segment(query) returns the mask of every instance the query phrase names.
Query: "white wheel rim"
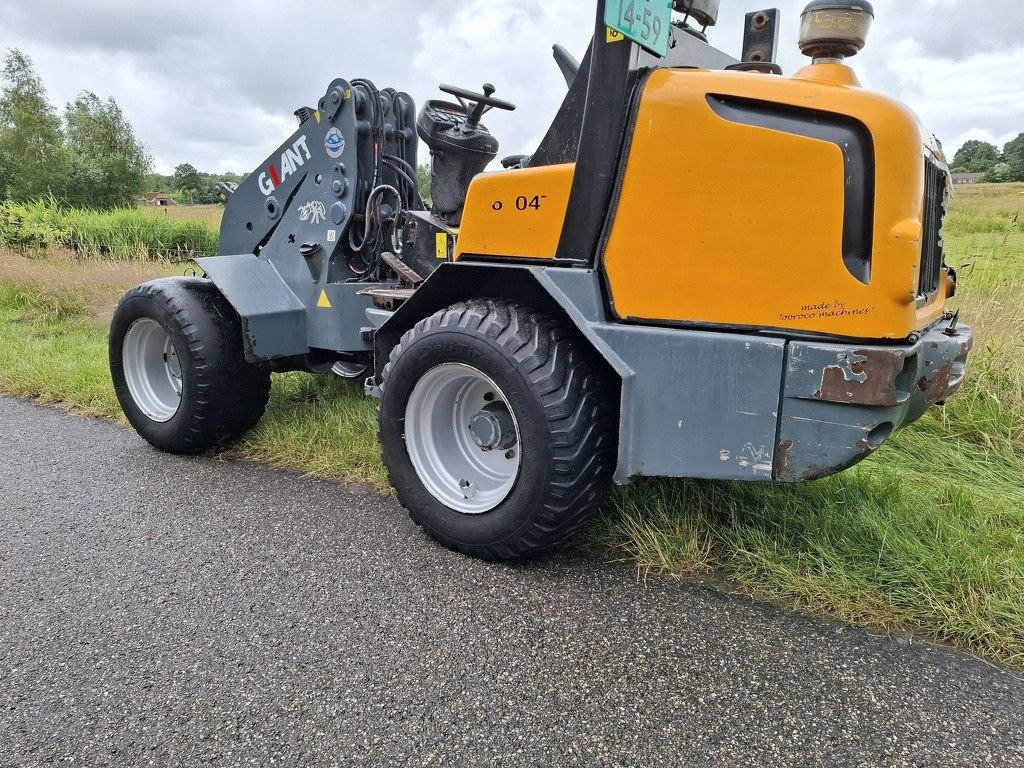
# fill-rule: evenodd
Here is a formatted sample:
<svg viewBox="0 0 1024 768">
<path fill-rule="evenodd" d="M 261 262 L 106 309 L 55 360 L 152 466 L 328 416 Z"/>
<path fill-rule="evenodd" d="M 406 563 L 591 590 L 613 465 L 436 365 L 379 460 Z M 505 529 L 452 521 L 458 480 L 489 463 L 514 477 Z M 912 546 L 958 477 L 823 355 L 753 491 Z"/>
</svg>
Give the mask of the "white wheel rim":
<svg viewBox="0 0 1024 768">
<path fill-rule="evenodd" d="M 519 427 L 503 391 L 484 373 L 468 365 L 447 363 L 427 371 L 414 386 L 405 410 L 405 436 L 408 455 L 421 482 L 436 499 L 455 511 L 475 515 L 491 511 L 505 500 L 515 485 L 521 465 Z M 481 430 L 470 429 L 470 423 L 499 427 L 492 442 L 481 444 Z"/>
<path fill-rule="evenodd" d="M 123 339 L 122 350 L 123 370 L 130 394 L 137 407 L 152 421 L 163 423 L 172 419 L 180 407 L 182 394 L 182 377 L 180 360 L 169 333 L 152 318 L 141 318 L 132 323 Z"/>
</svg>

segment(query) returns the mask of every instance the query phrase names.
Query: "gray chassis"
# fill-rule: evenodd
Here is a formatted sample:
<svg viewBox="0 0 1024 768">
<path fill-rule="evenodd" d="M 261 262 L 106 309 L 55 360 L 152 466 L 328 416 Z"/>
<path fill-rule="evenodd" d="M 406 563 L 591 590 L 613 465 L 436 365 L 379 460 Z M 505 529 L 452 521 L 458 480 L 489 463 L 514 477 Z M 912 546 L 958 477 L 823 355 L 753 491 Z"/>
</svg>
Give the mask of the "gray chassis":
<svg viewBox="0 0 1024 768">
<path fill-rule="evenodd" d="M 874 452 L 893 431 L 920 418 L 931 405 L 943 402 L 961 386 L 973 336 L 966 325 L 950 331 L 945 320 L 928 329 L 914 344 L 872 345 L 721 331 L 626 324 L 607 316 L 597 270 L 510 264 L 444 263 L 396 312 L 377 308 L 358 283 L 327 284 L 332 310 L 317 308 L 314 297 L 296 297 L 268 260 L 245 254 L 197 260 L 243 317 L 248 358 L 255 360 L 306 353 L 310 347 L 376 354 L 377 373 L 400 336 L 424 316 L 462 300 L 487 297 L 525 301 L 571 322 L 621 379 L 621 413 L 616 481 L 622 485 L 637 477 L 654 476 L 755 481 L 799 482 L 829 476 L 852 466 Z M 375 377 L 369 378 L 368 393 L 376 394 Z"/>
</svg>

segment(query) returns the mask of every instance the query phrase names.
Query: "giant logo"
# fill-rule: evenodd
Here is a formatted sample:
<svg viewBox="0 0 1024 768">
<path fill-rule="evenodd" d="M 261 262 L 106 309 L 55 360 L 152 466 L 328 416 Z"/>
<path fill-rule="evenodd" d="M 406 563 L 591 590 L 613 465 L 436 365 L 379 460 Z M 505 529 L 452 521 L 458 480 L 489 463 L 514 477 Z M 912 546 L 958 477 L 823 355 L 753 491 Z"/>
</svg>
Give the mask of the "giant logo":
<svg viewBox="0 0 1024 768">
<path fill-rule="evenodd" d="M 287 179 L 299 169 L 303 167 L 306 161 L 311 159 L 311 153 L 307 145 L 307 139 L 305 134 L 296 140 L 291 147 L 285 150 L 280 159 L 280 170 L 272 162 L 258 178 L 258 185 L 264 195 L 268 196 Z"/>
</svg>

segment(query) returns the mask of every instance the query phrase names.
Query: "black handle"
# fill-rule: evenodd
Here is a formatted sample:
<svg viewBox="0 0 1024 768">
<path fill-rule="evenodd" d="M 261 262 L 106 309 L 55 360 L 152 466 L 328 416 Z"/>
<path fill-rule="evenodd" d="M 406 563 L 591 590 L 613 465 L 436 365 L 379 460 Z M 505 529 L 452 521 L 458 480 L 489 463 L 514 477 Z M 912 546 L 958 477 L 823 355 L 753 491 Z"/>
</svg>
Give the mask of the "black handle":
<svg viewBox="0 0 1024 768">
<path fill-rule="evenodd" d="M 483 87 L 484 94 L 475 93 L 468 90 L 444 84 L 439 86 L 441 91 L 456 97 L 468 113 L 468 123 L 471 127 L 477 125 L 482 117 L 489 109 L 494 108 L 509 111 L 517 110 L 515 104 L 492 97 L 496 90 L 492 84 L 486 83 Z"/>
</svg>

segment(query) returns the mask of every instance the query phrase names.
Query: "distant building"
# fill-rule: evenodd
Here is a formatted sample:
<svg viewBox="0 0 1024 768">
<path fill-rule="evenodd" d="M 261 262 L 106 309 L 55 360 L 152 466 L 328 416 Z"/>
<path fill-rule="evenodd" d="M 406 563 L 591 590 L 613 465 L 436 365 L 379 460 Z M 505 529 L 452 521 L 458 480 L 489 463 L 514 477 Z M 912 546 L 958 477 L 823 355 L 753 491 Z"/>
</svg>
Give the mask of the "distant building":
<svg viewBox="0 0 1024 768">
<path fill-rule="evenodd" d="M 954 185 L 973 184 L 980 182 L 985 174 L 981 173 L 952 173 L 952 180 Z"/>
<path fill-rule="evenodd" d="M 175 200 L 165 193 L 155 193 L 145 195 L 142 199 L 142 205 L 162 207 L 176 206 L 177 204 Z"/>
</svg>

